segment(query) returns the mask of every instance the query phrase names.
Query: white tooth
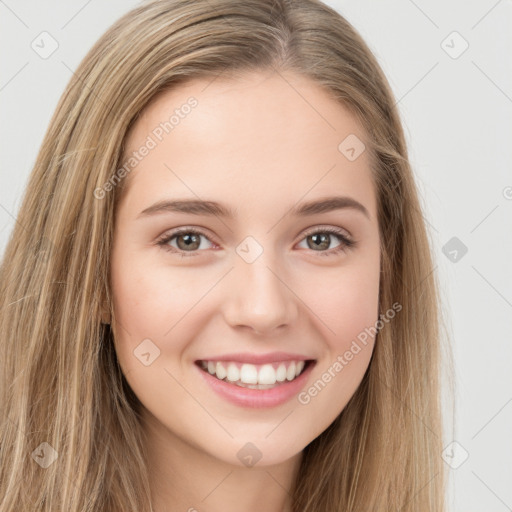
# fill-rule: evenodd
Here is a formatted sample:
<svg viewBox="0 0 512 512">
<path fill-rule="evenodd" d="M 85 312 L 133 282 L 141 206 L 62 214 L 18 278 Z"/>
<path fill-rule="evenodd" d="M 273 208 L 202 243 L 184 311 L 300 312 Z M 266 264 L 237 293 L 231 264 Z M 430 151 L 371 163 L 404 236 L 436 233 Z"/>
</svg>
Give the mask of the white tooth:
<svg viewBox="0 0 512 512">
<path fill-rule="evenodd" d="M 227 371 L 227 380 L 234 382 L 240 380 L 240 371 L 237 366 L 233 363 L 229 363 Z"/>
<path fill-rule="evenodd" d="M 260 369 L 258 375 L 258 384 L 267 384 L 271 385 L 276 383 L 276 372 L 271 364 L 264 364 Z"/>
<path fill-rule="evenodd" d="M 296 365 L 295 375 L 298 376 L 303 369 L 305 365 L 305 361 L 299 361 Z"/>
<path fill-rule="evenodd" d="M 277 369 L 276 374 L 276 381 L 278 382 L 282 382 L 286 380 L 287 371 L 285 365 L 281 363 Z"/>
<path fill-rule="evenodd" d="M 214 362 L 210 361 L 208 361 L 207 368 L 209 373 L 213 375 L 214 373 L 215 375 L 216 367 L 216 366 Z"/>
<path fill-rule="evenodd" d="M 295 378 L 295 362 L 291 362 L 290 366 L 288 367 L 286 377 L 289 382 Z"/>
<path fill-rule="evenodd" d="M 221 380 L 222 380 L 226 377 L 227 373 L 227 372 L 224 366 L 219 362 L 217 362 L 216 365 L 216 376 Z"/>
<path fill-rule="evenodd" d="M 243 383 L 250 384 L 258 384 L 258 372 L 256 366 L 249 364 L 243 364 L 239 373 L 239 378 Z"/>
</svg>

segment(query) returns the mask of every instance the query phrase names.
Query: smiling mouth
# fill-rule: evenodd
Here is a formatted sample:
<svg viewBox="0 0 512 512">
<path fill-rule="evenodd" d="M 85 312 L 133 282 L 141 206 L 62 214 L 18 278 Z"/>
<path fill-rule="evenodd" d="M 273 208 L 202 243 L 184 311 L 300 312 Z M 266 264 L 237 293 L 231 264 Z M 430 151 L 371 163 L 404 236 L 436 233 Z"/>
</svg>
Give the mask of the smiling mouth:
<svg viewBox="0 0 512 512">
<path fill-rule="evenodd" d="M 302 374 L 315 360 L 310 360 L 284 361 L 257 365 L 245 363 L 222 361 L 212 361 L 200 360 L 195 363 L 203 370 L 219 380 L 245 388 L 256 389 L 270 389 L 285 384 L 294 380 Z"/>
</svg>

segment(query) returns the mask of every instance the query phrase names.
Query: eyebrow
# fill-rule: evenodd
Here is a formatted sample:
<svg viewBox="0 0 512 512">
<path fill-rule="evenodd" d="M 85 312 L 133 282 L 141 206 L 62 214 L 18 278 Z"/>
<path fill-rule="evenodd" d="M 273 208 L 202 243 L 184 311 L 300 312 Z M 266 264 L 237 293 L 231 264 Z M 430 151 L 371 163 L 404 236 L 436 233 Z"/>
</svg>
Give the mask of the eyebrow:
<svg viewBox="0 0 512 512">
<path fill-rule="evenodd" d="M 155 203 L 142 211 L 137 218 L 146 217 L 166 212 L 171 212 L 186 213 L 196 215 L 206 215 L 217 216 L 227 218 L 235 218 L 235 211 L 215 201 L 187 199 L 179 199 L 177 200 L 162 200 Z M 301 203 L 293 207 L 289 213 L 293 216 L 310 216 L 342 209 L 353 209 L 360 212 L 370 219 L 369 211 L 361 203 L 350 197 L 346 196 L 333 196 L 317 200 Z"/>
</svg>

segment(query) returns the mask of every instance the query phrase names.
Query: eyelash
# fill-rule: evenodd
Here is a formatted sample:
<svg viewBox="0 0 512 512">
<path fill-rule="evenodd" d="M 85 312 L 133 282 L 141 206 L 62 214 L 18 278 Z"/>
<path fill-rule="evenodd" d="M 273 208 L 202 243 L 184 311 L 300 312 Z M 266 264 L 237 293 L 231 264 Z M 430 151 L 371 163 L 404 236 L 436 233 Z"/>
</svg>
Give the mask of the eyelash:
<svg viewBox="0 0 512 512">
<path fill-rule="evenodd" d="M 309 236 L 316 234 L 327 234 L 334 235 L 340 239 L 340 245 L 333 249 L 322 251 L 313 251 L 322 256 L 333 256 L 345 251 L 356 246 L 357 242 L 347 237 L 342 231 L 335 228 L 321 228 L 306 233 L 301 241 Z M 209 240 L 209 238 L 202 232 L 194 228 L 180 228 L 170 233 L 166 233 L 155 242 L 158 246 L 167 251 L 173 253 L 178 254 L 182 257 L 196 256 L 200 254 L 200 250 L 191 251 L 187 255 L 187 251 L 183 251 L 167 245 L 174 238 L 182 234 L 192 234 L 204 237 Z"/>
</svg>

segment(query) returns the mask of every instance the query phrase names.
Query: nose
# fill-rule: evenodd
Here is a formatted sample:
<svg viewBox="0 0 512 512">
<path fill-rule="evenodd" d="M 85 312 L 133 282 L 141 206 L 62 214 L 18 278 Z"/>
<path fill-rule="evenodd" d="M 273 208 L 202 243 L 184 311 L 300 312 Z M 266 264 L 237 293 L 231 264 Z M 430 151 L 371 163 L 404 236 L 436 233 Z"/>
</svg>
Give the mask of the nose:
<svg viewBox="0 0 512 512">
<path fill-rule="evenodd" d="M 227 287 L 227 297 L 224 303 L 224 316 L 227 323 L 234 328 L 245 328 L 262 335 L 271 335 L 286 326 L 292 325 L 298 317 L 298 309 L 297 298 L 286 282 L 286 277 L 283 273 L 271 268 L 263 255 L 257 260 L 250 264 L 240 259 L 235 263 L 235 268 L 230 274 L 229 283 Z"/>
</svg>

